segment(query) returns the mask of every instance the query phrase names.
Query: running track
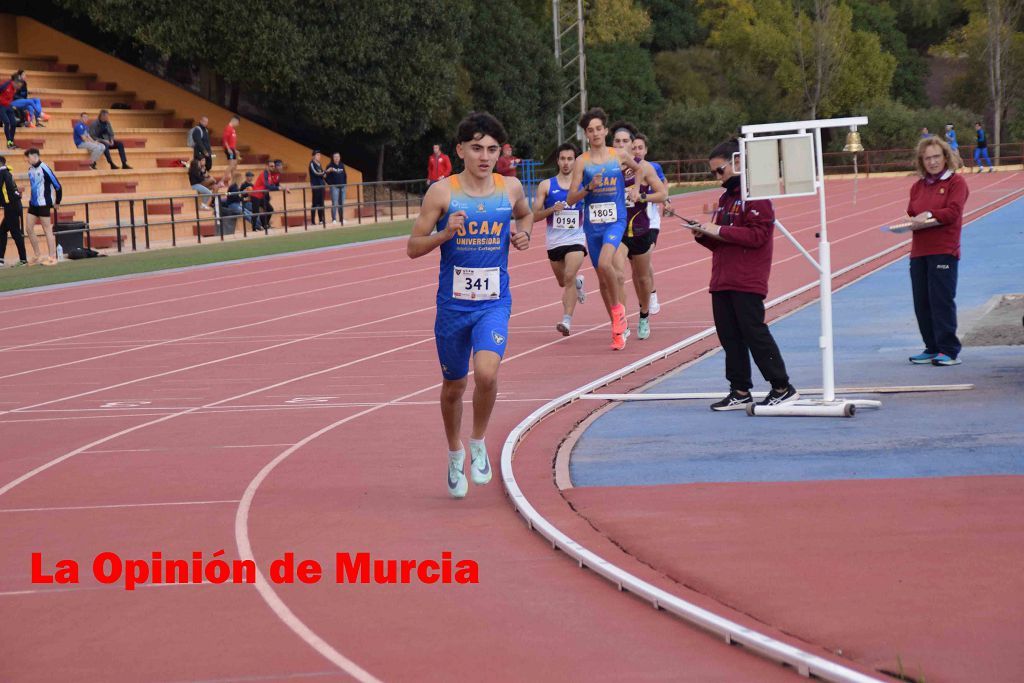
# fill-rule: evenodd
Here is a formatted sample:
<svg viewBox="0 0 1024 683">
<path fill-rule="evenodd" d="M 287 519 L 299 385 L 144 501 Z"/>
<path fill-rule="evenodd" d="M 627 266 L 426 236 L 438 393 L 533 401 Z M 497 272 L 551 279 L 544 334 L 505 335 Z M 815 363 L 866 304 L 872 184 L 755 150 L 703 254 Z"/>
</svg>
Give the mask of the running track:
<svg viewBox="0 0 1024 683">
<path fill-rule="evenodd" d="M 436 402 L 438 376 L 432 334 L 436 256 L 410 262 L 399 240 L 1 297 L 4 332 L 0 348 L 0 537 L 0 680 L 279 680 L 304 676 L 320 680 L 511 680 L 788 680 L 793 674 L 665 616 L 574 566 L 526 528 L 494 482 L 456 503 L 444 487 L 445 449 Z M 563 339 L 552 330 L 560 314 L 557 290 L 541 245 L 511 258 L 514 314 L 489 445 L 494 465 L 507 432 L 541 403 L 711 325 L 706 289 L 711 255 L 667 218 L 655 260 L 662 307 L 649 341 L 631 340 L 624 353 L 613 353 L 592 270 L 586 268 L 591 299 L 577 311 L 574 335 Z M 102 550 L 144 560 L 155 549 L 172 558 L 224 549 L 227 557 L 254 557 L 261 569 L 286 550 L 330 565 L 335 551 L 368 552 L 379 558 L 438 559 L 443 551 L 480 564 L 479 586 L 408 585 L 218 586 L 208 584 L 143 587 L 131 593 L 92 581 L 88 564 Z M 836 269 L 882 251 L 899 240 L 878 232 L 878 226 L 903 214 L 910 178 L 862 180 L 855 205 L 850 181 L 830 182 L 830 232 Z M 575 516 L 550 481 L 550 458 L 567 427 L 551 419 L 517 457 L 524 490 L 539 509 L 578 540 L 601 551 L 609 542 Z M 815 275 L 783 237 L 777 236 L 771 297 L 812 281 Z M 64 557 L 83 565 L 82 584 L 63 588 L 29 583 L 30 553 L 42 551 L 46 565 Z M 971 208 L 1017 195 L 1022 173 L 971 176 Z M 777 215 L 810 249 L 815 244 L 816 199 L 780 201 Z M 675 198 L 678 212 L 695 217 L 711 193 Z M 695 347 L 648 372 L 659 374 L 701 351 Z M 706 605 L 742 623 L 742 608 Z"/>
</svg>

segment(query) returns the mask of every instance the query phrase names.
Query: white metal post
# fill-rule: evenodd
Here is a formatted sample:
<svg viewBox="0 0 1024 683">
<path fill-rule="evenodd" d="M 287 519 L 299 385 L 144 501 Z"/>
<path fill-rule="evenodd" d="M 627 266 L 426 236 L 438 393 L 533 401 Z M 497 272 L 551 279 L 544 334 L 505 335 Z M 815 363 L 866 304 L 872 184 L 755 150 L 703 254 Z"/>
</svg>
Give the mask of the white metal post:
<svg viewBox="0 0 1024 683">
<path fill-rule="evenodd" d="M 835 401 L 834 354 L 832 323 L 832 291 L 831 287 L 832 271 L 827 227 L 825 178 L 821 137 L 821 128 L 814 128 L 816 161 L 819 177 L 819 197 L 820 219 L 819 248 L 821 318 L 821 333 L 819 344 L 822 351 L 822 374 L 823 400 L 827 402 Z"/>
</svg>

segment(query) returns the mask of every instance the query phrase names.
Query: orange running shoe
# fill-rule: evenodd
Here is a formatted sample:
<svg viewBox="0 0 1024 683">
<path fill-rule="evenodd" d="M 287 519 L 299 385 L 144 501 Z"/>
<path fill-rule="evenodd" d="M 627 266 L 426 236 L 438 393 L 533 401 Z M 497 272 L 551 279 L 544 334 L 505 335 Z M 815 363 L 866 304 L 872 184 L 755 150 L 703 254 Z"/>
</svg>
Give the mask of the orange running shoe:
<svg viewBox="0 0 1024 683">
<path fill-rule="evenodd" d="M 611 317 L 612 331 L 617 334 L 623 334 L 627 328 L 626 314 L 624 305 L 618 304 L 611 309 Z"/>
<path fill-rule="evenodd" d="M 624 350 L 626 341 L 626 337 L 624 334 L 620 334 L 612 333 L 612 340 L 611 349 L 617 351 Z"/>
</svg>

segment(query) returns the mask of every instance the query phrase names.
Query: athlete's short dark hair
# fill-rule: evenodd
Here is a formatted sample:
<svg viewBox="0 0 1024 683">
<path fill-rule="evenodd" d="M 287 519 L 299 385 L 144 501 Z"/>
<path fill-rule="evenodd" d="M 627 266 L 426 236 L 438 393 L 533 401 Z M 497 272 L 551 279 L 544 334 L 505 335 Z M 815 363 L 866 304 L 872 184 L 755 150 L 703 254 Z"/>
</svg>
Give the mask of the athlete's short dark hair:
<svg viewBox="0 0 1024 683">
<path fill-rule="evenodd" d="M 641 133 L 637 133 L 634 139 L 637 140 L 641 140 L 646 144 L 644 145 L 649 145 L 649 139 L 645 134 Z"/>
<path fill-rule="evenodd" d="M 582 115 L 579 120 L 580 129 L 581 128 L 585 130 L 593 119 L 599 119 L 603 125 L 607 126 L 608 120 L 608 115 L 601 107 L 593 107 Z"/>
<path fill-rule="evenodd" d="M 731 160 L 734 154 L 739 153 L 739 144 L 737 139 L 731 139 L 717 145 L 708 155 L 708 159 L 721 158 Z"/>
<path fill-rule="evenodd" d="M 573 151 L 574 157 L 580 155 L 580 151 L 578 147 L 574 144 L 570 142 L 567 142 L 560 144 L 556 151 L 556 158 L 564 151 Z"/>
<path fill-rule="evenodd" d="M 620 130 L 626 130 L 629 134 L 631 140 L 635 140 L 638 134 L 637 128 L 632 124 L 624 120 L 620 120 L 612 124 L 611 129 L 613 136 Z"/>
<path fill-rule="evenodd" d="M 34 154 L 35 155 L 40 155 L 40 152 L 38 148 L 28 148 L 24 153 L 24 156 L 28 157 L 29 156 Z"/>
<path fill-rule="evenodd" d="M 495 117 L 487 112 L 471 112 L 459 123 L 456 133 L 457 142 L 461 144 L 467 142 L 487 136 L 494 138 L 499 145 L 504 145 L 508 138 L 505 128 Z"/>
</svg>

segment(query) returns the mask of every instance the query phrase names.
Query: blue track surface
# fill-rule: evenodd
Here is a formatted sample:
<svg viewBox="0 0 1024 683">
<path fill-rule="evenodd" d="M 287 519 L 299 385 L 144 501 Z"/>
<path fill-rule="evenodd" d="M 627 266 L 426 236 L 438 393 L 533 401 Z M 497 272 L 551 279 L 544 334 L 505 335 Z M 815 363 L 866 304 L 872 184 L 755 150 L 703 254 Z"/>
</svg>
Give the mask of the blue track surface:
<svg viewBox="0 0 1024 683">
<path fill-rule="evenodd" d="M 974 383 L 974 391 L 864 396 L 883 400 L 882 410 L 862 410 L 853 418 L 750 418 L 742 412 L 714 413 L 708 409 L 709 401 L 640 402 L 621 404 L 594 422 L 576 443 L 569 468 L 575 486 L 600 486 L 713 482 L 789 481 L 1024 474 L 1024 347 L 964 347 L 962 365 L 949 368 L 910 365 L 906 358 L 922 349 L 913 312 L 906 257 L 834 295 L 837 387 Z M 1024 199 L 975 221 L 964 232 L 958 296 L 961 329 L 995 295 L 1024 291 Z M 816 304 L 772 325 L 795 386 L 820 388 L 819 309 Z M 717 353 L 651 387 L 650 393 L 726 391 L 723 354 Z M 765 384 L 754 366 L 755 385 Z"/>
</svg>

